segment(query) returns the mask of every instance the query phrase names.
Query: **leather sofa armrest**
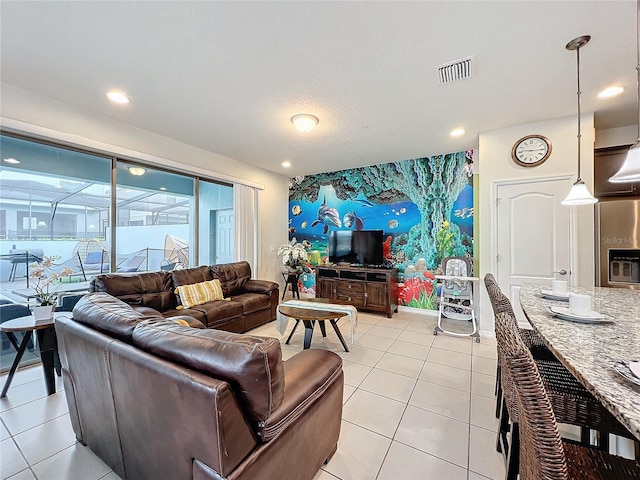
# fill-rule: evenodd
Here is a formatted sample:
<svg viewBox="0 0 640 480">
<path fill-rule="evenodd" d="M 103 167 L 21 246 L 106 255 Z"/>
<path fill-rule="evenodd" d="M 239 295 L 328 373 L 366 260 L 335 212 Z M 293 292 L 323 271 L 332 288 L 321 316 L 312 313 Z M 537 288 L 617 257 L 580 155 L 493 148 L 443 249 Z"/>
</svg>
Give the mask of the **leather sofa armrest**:
<svg viewBox="0 0 640 480">
<path fill-rule="evenodd" d="M 243 289 L 244 291 L 252 293 L 264 293 L 266 294 L 274 290 L 279 288 L 278 284 L 274 282 L 264 280 L 260 280 L 250 279 L 244 284 Z"/>
<path fill-rule="evenodd" d="M 344 381 L 344 377 L 342 369 L 342 357 L 332 352 L 324 350 L 306 349 L 284 362 L 285 380 L 284 399 L 278 408 L 274 410 L 267 420 L 259 424 L 258 434 L 262 442 L 267 442 L 296 420 L 300 416 L 309 414 L 308 410 L 313 410 L 315 403 L 329 401 L 329 397 L 336 397 L 335 414 L 341 419 L 342 400 Z M 333 394 L 323 397 L 328 391 L 333 391 Z M 339 394 L 335 391 L 339 389 Z"/>
</svg>

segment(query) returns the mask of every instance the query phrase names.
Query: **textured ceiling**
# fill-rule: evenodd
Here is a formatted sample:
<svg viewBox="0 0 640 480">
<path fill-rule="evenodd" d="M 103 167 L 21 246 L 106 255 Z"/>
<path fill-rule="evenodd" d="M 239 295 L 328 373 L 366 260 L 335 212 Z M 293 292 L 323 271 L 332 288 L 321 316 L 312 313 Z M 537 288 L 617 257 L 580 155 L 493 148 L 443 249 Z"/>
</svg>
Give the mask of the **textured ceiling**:
<svg viewBox="0 0 640 480">
<path fill-rule="evenodd" d="M 1 80 L 116 120 L 279 173 L 300 175 L 456 151 L 476 146 L 480 132 L 576 114 L 576 55 L 563 46 L 575 36 L 590 34 L 593 40 L 581 50 L 583 112 L 595 111 L 597 129 L 636 124 L 636 1 L 531 1 L 317 2 L 19 2 L 0 1 Z M 435 66 L 475 54 L 474 77 L 448 85 L 438 85 Z M 321 122 L 309 135 L 296 132 L 289 120 L 295 113 L 313 113 Z M 127 91 L 133 102 L 124 108 L 107 103 L 104 92 L 113 86 Z M 615 82 L 627 88 L 622 96 L 607 101 L 595 99 L 597 91 Z M 467 134 L 452 140 L 449 130 L 464 125 Z M 279 166 L 286 159 L 293 164 L 288 171 Z"/>
</svg>

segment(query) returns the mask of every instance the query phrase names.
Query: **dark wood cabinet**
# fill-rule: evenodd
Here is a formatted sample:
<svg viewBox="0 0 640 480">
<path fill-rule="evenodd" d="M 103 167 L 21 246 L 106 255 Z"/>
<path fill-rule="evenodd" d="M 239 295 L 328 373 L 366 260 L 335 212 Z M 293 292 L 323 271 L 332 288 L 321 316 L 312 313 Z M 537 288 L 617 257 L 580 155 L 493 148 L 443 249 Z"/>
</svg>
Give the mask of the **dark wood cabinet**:
<svg viewBox="0 0 640 480">
<path fill-rule="evenodd" d="M 316 267 L 316 297 L 321 298 L 335 299 L 347 302 L 359 309 L 385 312 L 390 319 L 395 311 L 397 313 L 397 269 L 379 269 L 348 267 L 322 267 Z"/>
</svg>

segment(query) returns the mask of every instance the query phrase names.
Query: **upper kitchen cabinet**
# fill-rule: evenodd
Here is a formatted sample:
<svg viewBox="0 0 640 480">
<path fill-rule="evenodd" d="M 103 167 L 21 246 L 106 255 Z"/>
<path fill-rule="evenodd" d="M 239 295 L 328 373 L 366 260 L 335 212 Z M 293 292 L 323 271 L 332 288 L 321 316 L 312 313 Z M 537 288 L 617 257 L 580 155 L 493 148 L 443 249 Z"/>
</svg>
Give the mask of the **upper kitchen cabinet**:
<svg viewBox="0 0 640 480">
<path fill-rule="evenodd" d="M 594 196 L 601 200 L 606 200 L 610 198 L 629 197 L 635 198 L 640 197 L 640 182 L 624 183 L 613 183 L 609 182 L 609 178 L 618 172 L 624 161 L 628 152 L 630 145 L 621 146 L 596 149 L 594 153 Z"/>
</svg>

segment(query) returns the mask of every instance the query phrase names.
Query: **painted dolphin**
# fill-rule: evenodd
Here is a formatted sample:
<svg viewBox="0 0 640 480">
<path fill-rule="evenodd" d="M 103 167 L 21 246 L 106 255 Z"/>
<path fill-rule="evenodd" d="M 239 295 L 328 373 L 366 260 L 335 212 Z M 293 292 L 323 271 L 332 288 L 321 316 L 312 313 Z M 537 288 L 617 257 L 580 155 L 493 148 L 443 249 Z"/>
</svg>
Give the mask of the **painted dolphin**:
<svg viewBox="0 0 640 480">
<path fill-rule="evenodd" d="M 357 216 L 355 210 L 345 214 L 343 218 L 343 223 L 345 227 L 350 228 L 355 224 L 356 230 L 362 230 L 364 225 L 364 220 Z"/>
<path fill-rule="evenodd" d="M 338 211 L 334 208 L 326 206 L 326 196 L 325 196 L 322 204 L 318 210 L 318 218 L 310 225 L 313 227 L 318 224 L 324 224 L 324 228 L 323 232 L 325 235 L 328 231 L 330 225 L 340 228 L 342 226 Z"/>
<path fill-rule="evenodd" d="M 374 207 L 374 204 L 369 201 L 365 199 L 361 199 L 355 198 L 357 199 L 351 199 L 352 202 L 356 202 L 360 204 L 365 207 Z"/>
</svg>

